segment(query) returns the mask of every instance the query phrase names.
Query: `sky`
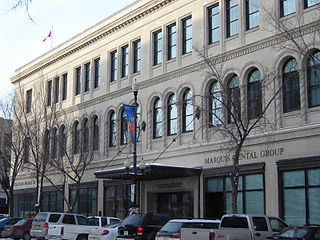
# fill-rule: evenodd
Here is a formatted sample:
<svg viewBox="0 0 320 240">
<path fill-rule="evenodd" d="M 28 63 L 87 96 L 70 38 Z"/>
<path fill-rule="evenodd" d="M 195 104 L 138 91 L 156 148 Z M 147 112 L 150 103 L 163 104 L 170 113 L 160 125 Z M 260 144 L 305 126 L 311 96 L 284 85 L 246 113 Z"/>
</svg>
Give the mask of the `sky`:
<svg viewBox="0 0 320 240">
<path fill-rule="evenodd" d="M 32 22 L 23 8 L 11 10 L 17 0 L 2 0 L 0 3 L 0 64 L 1 68 L 0 83 L 0 98 L 4 96 L 14 88 L 9 79 L 14 76 L 15 70 L 19 68 L 47 52 L 51 50 L 51 40 L 49 37 L 44 43 L 43 41 L 48 35 L 52 28 L 52 46 L 53 48 L 70 39 L 74 36 L 134 2 L 136 0 L 37 0 L 33 0 L 29 7 L 29 13 L 33 20 Z"/>
</svg>

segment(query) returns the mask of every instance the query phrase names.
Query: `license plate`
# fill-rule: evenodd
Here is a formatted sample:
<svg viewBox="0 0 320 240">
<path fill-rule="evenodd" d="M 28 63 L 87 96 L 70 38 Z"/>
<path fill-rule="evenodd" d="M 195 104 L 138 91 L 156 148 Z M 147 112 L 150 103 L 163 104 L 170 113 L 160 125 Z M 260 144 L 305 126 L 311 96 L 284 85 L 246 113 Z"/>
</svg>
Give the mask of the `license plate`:
<svg viewBox="0 0 320 240">
<path fill-rule="evenodd" d="M 128 235 L 129 234 L 128 231 L 124 231 L 124 235 Z"/>
</svg>

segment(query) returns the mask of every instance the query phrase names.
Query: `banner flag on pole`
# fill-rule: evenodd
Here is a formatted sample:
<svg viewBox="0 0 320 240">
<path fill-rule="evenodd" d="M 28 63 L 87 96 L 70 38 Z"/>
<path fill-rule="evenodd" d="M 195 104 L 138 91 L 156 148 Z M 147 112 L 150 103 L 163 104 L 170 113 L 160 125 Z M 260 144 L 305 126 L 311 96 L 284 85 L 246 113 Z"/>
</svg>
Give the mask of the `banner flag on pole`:
<svg viewBox="0 0 320 240">
<path fill-rule="evenodd" d="M 131 105 L 129 105 L 123 104 L 123 106 L 127 116 L 127 120 L 130 133 L 132 140 L 133 144 L 135 142 L 134 135 L 134 120 L 135 122 L 134 115 L 134 107 Z"/>
<path fill-rule="evenodd" d="M 51 36 L 51 32 L 53 31 L 50 31 L 47 37 L 42 40 L 44 43 L 47 39 L 48 38 L 52 37 Z"/>
</svg>

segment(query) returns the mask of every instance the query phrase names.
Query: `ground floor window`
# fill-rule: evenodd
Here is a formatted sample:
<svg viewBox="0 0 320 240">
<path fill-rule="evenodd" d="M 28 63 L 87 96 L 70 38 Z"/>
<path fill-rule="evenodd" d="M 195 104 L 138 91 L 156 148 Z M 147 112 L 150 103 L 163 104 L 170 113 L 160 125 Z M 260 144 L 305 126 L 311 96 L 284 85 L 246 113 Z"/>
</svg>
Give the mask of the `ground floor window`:
<svg viewBox="0 0 320 240">
<path fill-rule="evenodd" d="M 93 216 L 97 215 L 97 188 L 95 187 L 89 187 L 85 188 L 83 187 L 79 189 L 79 194 L 78 199 L 75 206 L 73 210 L 74 213 L 77 213 L 82 214 L 86 216 Z M 76 189 L 70 189 L 70 204 L 76 196 Z"/>
<path fill-rule="evenodd" d="M 57 212 L 63 212 L 64 208 L 64 204 L 63 197 L 62 193 L 58 191 L 45 191 L 44 193 L 43 191 L 42 206 L 42 211 Z"/>
<path fill-rule="evenodd" d="M 263 174 L 249 174 L 247 175 L 241 175 L 239 179 L 238 191 L 237 204 L 238 209 L 238 213 L 253 214 L 265 214 L 265 207 L 264 178 Z M 232 213 L 232 191 L 230 179 L 229 177 L 222 176 L 218 177 L 207 178 L 206 184 L 207 188 L 205 193 L 206 215 L 207 218 L 221 218 L 223 214 Z"/>
<path fill-rule="evenodd" d="M 320 167 L 315 169 L 308 169 L 296 170 L 284 171 L 280 172 L 281 180 L 281 200 L 282 218 L 289 224 L 296 225 L 315 224 L 319 224 L 320 220 Z"/>
<path fill-rule="evenodd" d="M 130 207 L 131 207 L 131 184 L 124 184 L 126 185 L 105 186 L 104 189 L 104 216 L 112 216 L 117 217 L 122 219 L 126 217 L 128 215 Z M 140 201 L 140 197 L 139 192 L 140 194 L 139 184 L 137 184 L 136 195 L 136 202 L 138 205 Z"/>
<path fill-rule="evenodd" d="M 157 212 L 160 213 L 165 213 L 169 214 L 174 217 L 188 217 L 192 218 L 194 214 L 193 213 L 193 193 L 191 192 L 177 192 L 173 193 L 158 193 L 157 196 Z"/>
<path fill-rule="evenodd" d="M 14 208 L 13 206 L 14 212 L 14 216 L 19 217 L 23 217 L 30 216 L 34 214 L 36 214 L 35 203 L 36 205 L 36 193 L 34 192 L 30 193 L 19 193 L 14 195 Z"/>
</svg>

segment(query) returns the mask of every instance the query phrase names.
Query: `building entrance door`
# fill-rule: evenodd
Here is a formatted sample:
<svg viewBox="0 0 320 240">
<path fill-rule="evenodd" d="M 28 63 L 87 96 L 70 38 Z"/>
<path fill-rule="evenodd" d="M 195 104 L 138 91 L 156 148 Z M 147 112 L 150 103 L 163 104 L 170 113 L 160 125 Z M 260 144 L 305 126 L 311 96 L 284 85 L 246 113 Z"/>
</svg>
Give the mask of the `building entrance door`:
<svg viewBox="0 0 320 240">
<path fill-rule="evenodd" d="M 157 196 L 157 212 L 160 213 L 166 213 L 171 215 L 175 217 L 193 217 L 193 193 L 191 192 L 176 192 L 174 193 L 158 193 Z"/>
<path fill-rule="evenodd" d="M 206 208 L 205 215 L 206 213 L 206 218 L 215 219 L 221 219 L 224 213 L 224 196 L 223 192 L 208 192 L 210 193 L 206 193 L 206 197 L 205 202 L 206 200 Z"/>
</svg>

